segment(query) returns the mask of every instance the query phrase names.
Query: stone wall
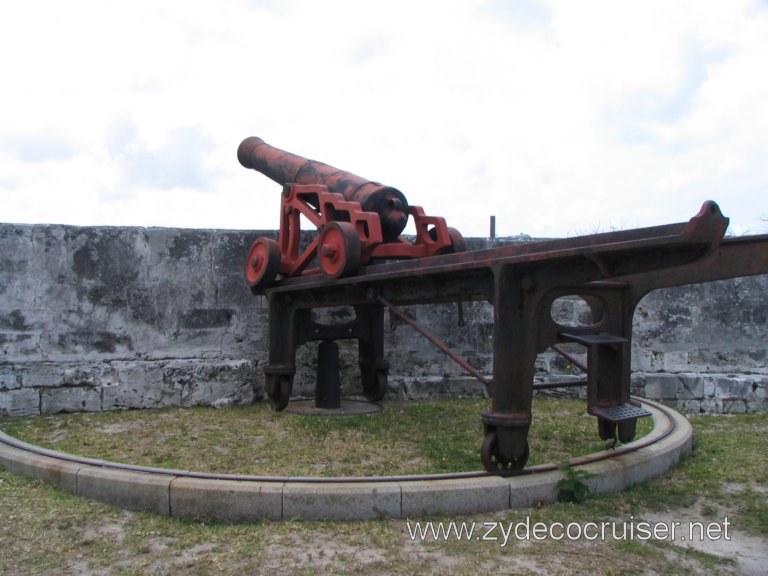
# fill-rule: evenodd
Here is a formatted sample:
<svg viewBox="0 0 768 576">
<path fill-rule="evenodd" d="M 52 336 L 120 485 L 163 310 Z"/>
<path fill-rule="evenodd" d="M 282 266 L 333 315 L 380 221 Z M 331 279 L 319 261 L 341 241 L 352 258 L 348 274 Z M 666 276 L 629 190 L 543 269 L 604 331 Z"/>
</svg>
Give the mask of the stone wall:
<svg viewBox="0 0 768 576">
<path fill-rule="evenodd" d="M 263 373 L 267 351 L 267 306 L 264 298 L 252 296 L 241 276 L 247 247 L 257 236 L 274 236 L 274 232 L 16 225 L 0 223 L 0 415 L 21 415 L 70 411 L 250 403 L 263 397 Z M 767 275 L 657 291 L 643 299 L 636 314 L 633 350 L 633 392 L 693 412 L 739 412 L 768 409 L 768 324 Z M 422 398 L 437 395 L 482 395 L 484 388 L 414 331 L 395 318 L 387 317 L 385 347 L 391 363 L 389 397 Z M 456 305 L 408 307 L 408 312 L 484 373 L 491 374 L 493 311 L 486 303 L 464 303 L 461 327 Z M 313 393 L 316 344 L 308 344 L 299 350 L 295 392 L 309 396 Z M 571 377 L 576 370 L 559 355 L 548 351 L 537 358 L 537 379 Z M 356 343 L 343 342 L 341 359 L 343 393 L 358 394 Z M 578 323 L 587 308 L 578 300 L 559 301 L 553 313 L 561 321 Z M 351 313 L 347 309 L 332 310 L 337 318 Z"/>
<path fill-rule="evenodd" d="M 250 402 L 260 396 L 257 380 L 258 351 L 264 348 L 265 311 L 243 284 L 240 271 L 244 248 L 258 233 L 129 228 L 83 228 L 59 226 L 2 226 L 0 235 L 0 413 L 23 414 L 65 411 Z"/>
<path fill-rule="evenodd" d="M 635 314 L 633 345 L 633 392 L 640 396 L 663 401 L 687 413 L 738 413 L 768 409 L 768 276 L 762 275 L 653 291 L 642 300 Z"/>
</svg>

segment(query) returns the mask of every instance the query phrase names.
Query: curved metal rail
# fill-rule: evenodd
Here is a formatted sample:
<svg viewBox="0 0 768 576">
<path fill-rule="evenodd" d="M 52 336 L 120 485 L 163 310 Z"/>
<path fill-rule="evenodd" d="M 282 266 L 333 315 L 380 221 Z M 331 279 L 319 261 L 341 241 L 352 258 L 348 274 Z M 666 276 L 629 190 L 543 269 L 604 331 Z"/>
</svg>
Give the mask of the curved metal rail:
<svg viewBox="0 0 768 576">
<path fill-rule="evenodd" d="M 341 484 L 346 483 L 450 480 L 498 476 L 485 471 L 476 471 L 436 474 L 347 477 L 316 477 L 268 476 L 199 472 L 135 465 L 85 457 L 48 449 L 24 442 L 6 434 L 0 430 L 0 443 L 30 453 L 72 463 L 123 471 L 212 480 L 230 480 L 252 482 Z M 654 405 L 654 409 L 661 413 L 664 418 L 647 436 L 623 446 L 575 458 L 565 464 L 570 467 L 580 466 L 609 459 L 645 448 L 662 440 L 674 432 L 676 426 L 670 410 L 660 405 Z M 529 467 L 505 476 L 529 475 L 557 470 L 561 465 L 548 463 Z"/>
</svg>

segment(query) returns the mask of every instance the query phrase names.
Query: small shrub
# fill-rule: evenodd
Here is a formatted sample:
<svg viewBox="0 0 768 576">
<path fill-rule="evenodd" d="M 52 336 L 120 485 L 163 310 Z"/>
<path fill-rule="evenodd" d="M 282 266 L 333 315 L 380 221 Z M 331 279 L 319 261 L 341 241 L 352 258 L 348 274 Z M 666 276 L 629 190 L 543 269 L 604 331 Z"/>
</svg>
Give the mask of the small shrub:
<svg viewBox="0 0 768 576">
<path fill-rule="evenodd" d="M 559 468 L 565 477 L 559 480 L 556 486 L 558 491 L 557 500 L 561 502 L 580 503 L 587 499 L 590 493 L 590 489 L 583 481 L 594 476 L 594 474 L 565 465 Z"/>
</svg>

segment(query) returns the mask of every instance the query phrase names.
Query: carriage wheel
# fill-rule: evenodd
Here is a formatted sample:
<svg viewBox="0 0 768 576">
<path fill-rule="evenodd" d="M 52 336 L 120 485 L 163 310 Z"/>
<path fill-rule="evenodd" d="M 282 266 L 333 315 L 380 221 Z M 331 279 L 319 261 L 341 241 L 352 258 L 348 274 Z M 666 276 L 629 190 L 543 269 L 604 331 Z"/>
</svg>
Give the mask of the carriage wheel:
<svg viewBox="0 0 768 576">
<path fill-rule="evenodd" d="M 245 269 L 245 277 L 248 284 L 252 290 L 256 290 L 272 284 L 278 274 L 281 260 L 281 253 L 279 245 L 276 241 L 268 238 L 258 238 L 251 246 L 247 257 Z"/>
<path fill-rule="evenodd" d="M 266 374 L 266 383 L 267 393 L 273 410 L 278 412 L 284 410 L 288 405 L 293 385 L 293 376 L 288 374 Z"/>
<path fill-rule="evenodd" d="M 324 274 L 330 278 L 338 278 L 352 274 L 359 269 L 361 256 L 361 242 L 355 227 L 350 223 L 333 221 L 325 225 L 320 233 L 317 252 L 319 265 Z"/>
<path fill-rule="evenodd" d="M 481 447 L 481 460 L 484 467 L 488 472 L 498 473 L 502 475 L 521 470 L 526 466 L 530 453 L 529 445 L 526 439 L 524 451 L 518 458 L 506 459 L 501 459 L 498 454 L 498 439 L 496 430 L 490 430 L 485 435 Z"/>
<path fill-rule="evenodd" d="M 372 402 L 380 402 L 385 396 L 387 389 L 387 382 L 388 376 L 386 371 L 380 370 L 365 371 L 363 385 L 363 391 L 366 399 Z"/>
</svg>

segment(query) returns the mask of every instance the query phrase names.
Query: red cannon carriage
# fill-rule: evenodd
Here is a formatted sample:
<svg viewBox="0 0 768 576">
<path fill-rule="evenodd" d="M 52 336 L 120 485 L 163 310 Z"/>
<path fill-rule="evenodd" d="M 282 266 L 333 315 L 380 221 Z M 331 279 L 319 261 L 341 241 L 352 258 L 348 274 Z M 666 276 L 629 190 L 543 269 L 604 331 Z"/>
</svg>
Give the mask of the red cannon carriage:
<svg viewBox="0 0 768 576">
<path fill-rule="evenodd" d="M 278 274 L 289 276 L 320 272 L 331 279 L 354 274 L 363 266 L 375 259 L 410 259 L 464 251 L 464 242 L 460 232 L 447 226 L 443 218 L 426 215 L 421 207 L 410 205 L 402 192 L 392 187 L 373 182 L 323 163 L 307 159 L 273 147 L 256 137 L 248 137 L 239 145 L 237 156 L 243 167 L 255 169 L 283 186 L 278 241 L 267 238 L 258 238 L 251 247 L 247 258 L 245 277 L 252 290 L 258 290 L 272 285 Z M 301 248 L 301 216 L 317 227 L 317 234 L 307 247 Z M 416 233 L 415 240 L 411 241 L 401 236 L 409 216 L 413 217 Z M 316 259 L 318 268 L 307 268 Z"/>
</svg>

